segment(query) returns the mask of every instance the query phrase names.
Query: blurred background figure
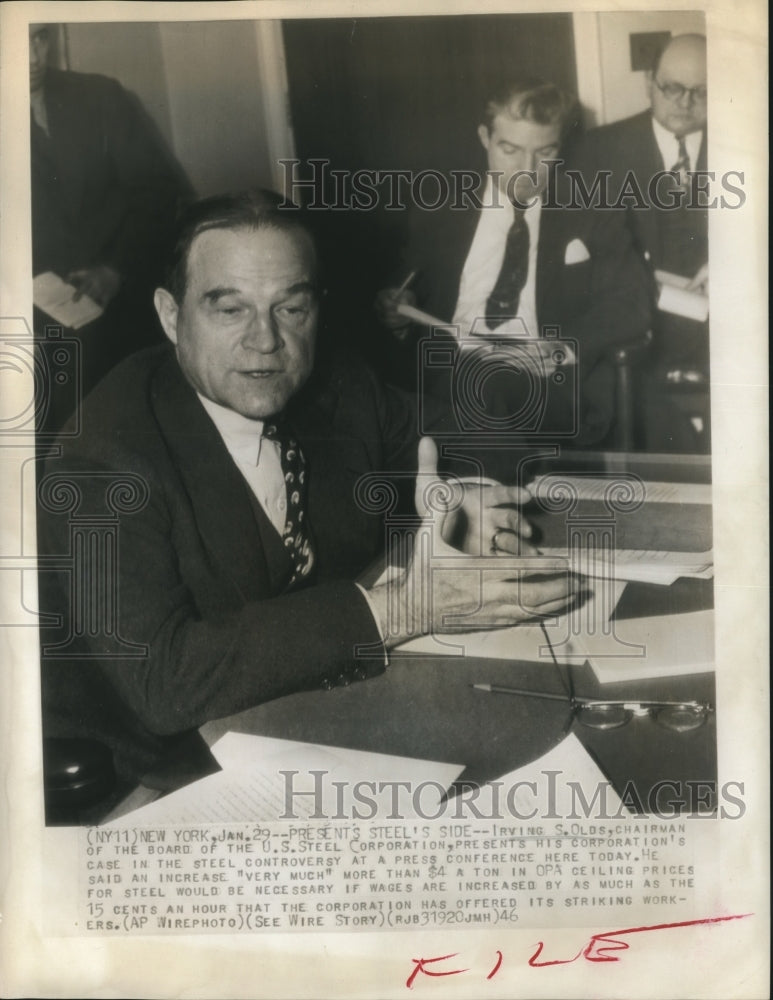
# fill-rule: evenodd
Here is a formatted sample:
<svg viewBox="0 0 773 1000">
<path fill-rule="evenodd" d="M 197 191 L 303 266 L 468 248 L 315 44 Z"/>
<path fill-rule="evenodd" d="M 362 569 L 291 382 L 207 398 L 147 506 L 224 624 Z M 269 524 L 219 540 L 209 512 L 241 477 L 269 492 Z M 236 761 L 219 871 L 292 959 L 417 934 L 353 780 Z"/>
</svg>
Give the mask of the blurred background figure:
<svg viewBox="0 0 773 1000">
<path fill-rule="evenodd" d="M 602 170 L 610 172 L 609 195 L 613 202 L 632 176 L 648 204 L 635 208 L 630 197 L 623 211 L 637 248 L 654 273 L 662 270 L 686 280 L 688 289 L 708 294 L 708 214 L 695 185 L 695 171 L 706 171 L 707 73 L 705 37 L 697 32 L 673 36 L 661 49 L 645 79 L 650 108 L 638 114 L 590 131 L 577 152 L 577 162 L 589 186 Z M 641 375 L 640 437 L 648 451 L 705 452 L 709 450 L 709 323 L 659 310 L 654 313 L 654 340 L 650 363 Z M 657 191 L 665 207 L 651 203 L 651 179 L 665 170 L 673 174 L 670 189 L 664 178 Z"/>
<path fill-rule="evenodd" d="M 56 378 L 42 376 L 37 387 L 38 425 L 42 431 L 55 431 L 69 417 L 82 396 L 124 356 L 162 336 L 152 315 L 152 291 L 159 279 L 161 265 L 179 202 L 192 194 L 187 178 L 138 100 L 111 78 L 57 69 L 48 62 L 57 33 L 54 25 L 30 25 L 30 72 L 33 277 L 51 273 L 72 286 L 71 297 L 75 302 L 88 295 L 104 312 L 77 329 L 81 359 L 73 357 Z M 33 318 L 38 339 L 57 321 L 37 307 Z M 75 364 L 80 366 L 80 383 L 76 379 Z"/>
</svg>

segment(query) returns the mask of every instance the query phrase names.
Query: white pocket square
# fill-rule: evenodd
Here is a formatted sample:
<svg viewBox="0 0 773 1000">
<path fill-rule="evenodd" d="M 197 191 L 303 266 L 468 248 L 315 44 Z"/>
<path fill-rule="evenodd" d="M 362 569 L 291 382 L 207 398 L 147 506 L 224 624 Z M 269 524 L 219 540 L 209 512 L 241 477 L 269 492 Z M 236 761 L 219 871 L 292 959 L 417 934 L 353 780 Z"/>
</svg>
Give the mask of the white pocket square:
<svg viewBox="0 0 773 1000">
<path fill-rule="evenodd" d="M 575 238 L 569 242 L 566 248 L 564 261 L 565 265 L 572 265 L 580 263 L 590 259 L 590 254 L 587 248 L 581 239 Z"/>
</svg>

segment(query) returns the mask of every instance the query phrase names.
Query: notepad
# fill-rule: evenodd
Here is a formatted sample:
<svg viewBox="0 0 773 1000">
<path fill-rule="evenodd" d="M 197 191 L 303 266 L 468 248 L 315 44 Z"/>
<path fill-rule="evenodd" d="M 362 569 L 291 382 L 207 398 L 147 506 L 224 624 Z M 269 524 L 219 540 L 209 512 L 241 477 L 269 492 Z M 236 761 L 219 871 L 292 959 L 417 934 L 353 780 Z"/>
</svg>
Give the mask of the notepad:
<svg viewBox="0 0 773 1000">
<path fill-rule="evenodd" d="M 690 282 L 689 278 L 660 270 L 655 270 L 655 277 L 659 287 L 658 309 L 667 312 L 700 322 L 705 322 L 709 314 L 709 298 L 701 292 L 686 289 Z"/>
<path fill-rule="evenodd" d="M 33 277 L 33 301 L 35 306 L 66 327 L 76 330 L 99 318 L 104 310 L 93 299 L 84 294 L 76 301 L 72 300 L 78 289 L 52 272 L 45 272 Z"/>
</svg>

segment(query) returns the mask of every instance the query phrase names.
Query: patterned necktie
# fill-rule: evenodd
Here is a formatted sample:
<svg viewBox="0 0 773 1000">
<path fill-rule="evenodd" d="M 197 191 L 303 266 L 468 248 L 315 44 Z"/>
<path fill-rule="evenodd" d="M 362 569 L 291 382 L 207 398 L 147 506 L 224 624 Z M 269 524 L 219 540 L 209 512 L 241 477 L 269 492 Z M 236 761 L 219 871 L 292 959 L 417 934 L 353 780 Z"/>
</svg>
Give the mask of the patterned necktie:
<svg viewBox="0 0 773 1000">
<path fill-rule="evenodd" d="M 282 539 L 293 563 L 293 572 L 288 588 L 309 577 L 314 563 L 314 553 L 306 515 L 307 471 L 305 458 L 299 445 L 289 428 L 279 419 L 275 418 L 272 422 L 264 424 L 263 436 L 279 444 L 281 468 L 284 476 L 286 495 L 286 518 Z"/>
<path fill-rule="evenodd" d="M 516 210 L 514 220 L 507 234 L 504 256 L 498 277 L 486 303 L 486 323 L 491 331 L 517 314 L 521 292 L 527 280 L 529 261 L 529 230 L 521 211 Z"/>
<path fill-rule="evenodd" d="M 690 162 L 684 136 L 678 140 L 678 159 L 671 168 L 672 172 L 678 174 L 678 183 L 681 188 L 686 189 L 688 182 L 688 172 L 690 168 Z"/>
</svg>

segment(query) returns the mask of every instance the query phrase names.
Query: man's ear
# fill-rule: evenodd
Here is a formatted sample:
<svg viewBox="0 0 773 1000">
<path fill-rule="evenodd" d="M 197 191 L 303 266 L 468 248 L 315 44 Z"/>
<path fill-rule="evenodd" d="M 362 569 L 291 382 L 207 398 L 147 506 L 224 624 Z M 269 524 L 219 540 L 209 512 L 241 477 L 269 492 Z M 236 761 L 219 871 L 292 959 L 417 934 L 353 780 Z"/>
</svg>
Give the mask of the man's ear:
<svg viewBox="0 0 773 1000">
<path fill-rule="evenodd" d="M 481 124 L 478 128 L 478 135 L 483 148 L 488 152 L 490 141 L 490 135 L 489 130 L 485 124 Z"/>
<path fill-rule="evenodd" d="M 647 70 L 645 73 L 645 87 L 647 95 L 651 102 L 654 85 L 653 81 L 654 79 L 654 74 L 652 70 Z"/>
<path fill-rule="evenodd" d="M 179 309 L 177 303 L 171 293 L 163 288 L 157 288 L 154 294 L 154 305 L 162 327 L 167 337 L 173 344 L 177 345 L 177 324 Z"/>
</svg>

